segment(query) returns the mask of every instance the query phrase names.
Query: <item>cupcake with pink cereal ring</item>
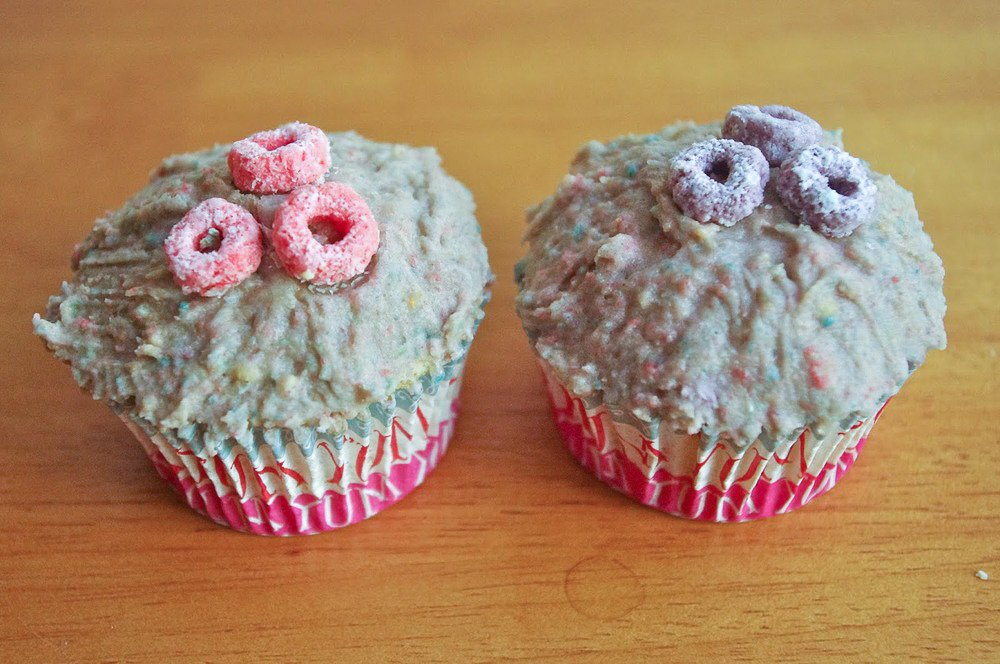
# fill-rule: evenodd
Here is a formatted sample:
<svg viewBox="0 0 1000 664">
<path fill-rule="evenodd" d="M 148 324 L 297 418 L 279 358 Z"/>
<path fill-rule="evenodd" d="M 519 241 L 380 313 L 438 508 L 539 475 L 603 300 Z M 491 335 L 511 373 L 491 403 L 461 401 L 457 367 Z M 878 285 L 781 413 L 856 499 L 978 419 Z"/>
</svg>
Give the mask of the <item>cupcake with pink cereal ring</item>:
<svg viewBox="0 0 1000 664">
<path fill-rule="evenodd" d="M 291 123 L 230 144 L 165 159 L 152 173 L 148 184 L 120 209 L 101 217 L 73 255 L 73 277 L 34 319 L 35 330 L 59 359 L 68 363 L 77 382 L 92 396 L 109 404 L 139 441 L 157 471 L 193 509 L 232 529 L 257 534 L 290 535 L 329 531 L 375 515 L 420 485 L 447 449 L 455 425 L 464 359 L 483 314 L 492 278 L 469 190 L 444 172 L 434 149 L 371 142 L 354 133 L 328 133 L 305 123 Z"/>
<path fill-rule="evenodd" d="M 655 134 L 588 143 L 577 155 L 555 194 L 527 211 L 527 255 L 516 265 L 517 311 L 539 361 L 556 425 L 574 457 L 603 482 L 646 505 L 678 516 L 720 522 L 744 521 L 789 512 L 829 490 L 853 464 L 887 402 L 934 348 L 945 348 L 943 268 L 918 217 L 911 194 L 843 149 L 839 132 L 823 130 L 815 120 L 787 106 L 735 106 L 723 124 L 674 124 Z"/>
</svg>

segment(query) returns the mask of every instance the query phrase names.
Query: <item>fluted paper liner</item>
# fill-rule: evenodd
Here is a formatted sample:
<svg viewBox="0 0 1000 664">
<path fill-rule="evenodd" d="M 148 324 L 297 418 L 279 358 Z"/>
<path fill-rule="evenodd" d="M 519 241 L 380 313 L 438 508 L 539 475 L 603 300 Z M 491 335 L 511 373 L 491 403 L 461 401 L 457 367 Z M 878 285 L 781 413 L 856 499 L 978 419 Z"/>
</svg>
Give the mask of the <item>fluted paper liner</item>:
<svg viewBox="0 0 1000 664">
<path fill-rule="evenodd" d="M 118 414 L 139 441 L 159 474 L 196 510 L 220 524 L 248 533 L 272 535 L 312 534 L 342 527 L 369 517 L 395 503 L 423 481 L 445 452 L 457 417 L 462 361 L 451 364 L 442 375 L 422 378 L 415 389 L 398 391 L 388 402 L 370 407 L 370 417 L 350 421 L 347 431 L 333 432 L 279 429 L 250 431 L 249 442 L 210 440 L 196 434 L 187 439 L 160 431 L 128 411 Z"/>
<path fill-rule="evenodd" d="M 601 481 L 644 504 L 680 517 L 721 522 L 743 521 L 780 514 L 799 507 L 832 488 L 854 463 L 885 404 L 873 415 L 836 434 L 820 438 L 806 430 L 792 439 L 769 445 L 756 441 L 741 449 L 722 441 L 705 450 L 699 437 L 668 432 L 644 433 L 639 422 L 627 422 L 625 417 L 614 414 L 602 404 L 589 404 L 575 395 L 556 378 L 544 362 L 540 361 L 553 415 L 572 455 Z"/>
</svg>

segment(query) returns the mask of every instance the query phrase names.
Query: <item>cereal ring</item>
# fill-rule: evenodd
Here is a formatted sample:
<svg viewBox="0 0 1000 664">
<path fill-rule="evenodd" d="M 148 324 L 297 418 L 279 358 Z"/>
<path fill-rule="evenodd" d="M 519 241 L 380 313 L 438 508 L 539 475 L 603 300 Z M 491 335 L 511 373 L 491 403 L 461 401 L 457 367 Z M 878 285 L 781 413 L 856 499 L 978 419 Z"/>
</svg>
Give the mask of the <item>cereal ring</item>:
<svg viewBox="0 0 1000 664">
<path fill-rule="evenodd" d="M 301 280 L 321 285 L 332 285 L 357 275 L 364 271 L 378 248 L 380 236 L 378 226 L 367 204 L 351 187 L 340 183 L 328 182 L 323 184 L 300 187 L 294 191 L 276 211 L 273 224 L 272 240 L 277 256 L 288 273 Z"/>
<path fill-rule="evenodd" d="M 260 264 L 263 252 L 263 242 L 261 230 L 253 216 L 243 208 L 220 198 L 212 198 L 202 202 L 188 212 L 171 230 L 164 243 L 164 250 L 175 281 L 184 293 L 196 292 L 206 296 L 220 295 L 255 271 Z"/>
<path fill-rule="evenodd" d="M 815 145 L 799 152 L 788 159 L 782 164 L 776 177 L 776 188 L 780 198 L 790 210 L 798 216 L 801 222 L 830 237 L 845 237 L 870 216 L 874 208 L 877 190 L 862 161 L 836 147 Z"/>
<path fill-rule="evenodd" d="M 722 128 L 722 136 L 759 148 L 771 166 L 777 166 L 792 153 L 818 142 L 822 135 L 822 127 L 810 117 L 792 108 L 781 105 L 737 105 L 732 108 L 727 115 Z"/>
<path fill-rule="evenodd" d="M 271 130 L 259 132 L 234 143 L 228 155 L 228 160 L 233 182 L 241 191 L 262 195 L 291 192 L 297 186 L 320 182 L 331 165 L 329 138 L 319 129 L 306 123 L 292 122 Z"/>
<path fill-rule="evenodd" d="M 767 161 L 756 147 L 725 139 L 709 139 L 692 145 L 675 156 L 671 162 L 671 171 L 668 183 L 675 202 L 685 214 L 702 222 L 713 221 L 725 226 L 731 226 L 751 213 L 763 200 L 764 188 L 770 176 Z"/>
</svg>

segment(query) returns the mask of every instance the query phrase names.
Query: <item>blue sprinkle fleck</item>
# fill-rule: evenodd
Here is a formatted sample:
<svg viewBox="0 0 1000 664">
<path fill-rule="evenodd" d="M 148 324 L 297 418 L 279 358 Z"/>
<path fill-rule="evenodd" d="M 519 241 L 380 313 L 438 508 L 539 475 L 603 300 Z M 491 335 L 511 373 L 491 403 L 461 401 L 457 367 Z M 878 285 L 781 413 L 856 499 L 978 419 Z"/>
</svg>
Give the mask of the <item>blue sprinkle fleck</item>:
<svg viewBox="0 0 1000 664">
<path fill-rule="evenodd" d="M 827 327 L 831 326 L 834 322 L 834 317 L 832 316 L 828 316 L 824 318 L 823 318 L 821 322 L 821 323 L 823 327 Z"/>
<path fill-rule="evenodd" d="M 626 172 L 628 177 L 633 179 L 637 175 L 638 171 L 638 167 L 634 164 L 628 164 Z"/>
<path fill-rule="evenodd" d="M 517 283 L 521 283 L 524 277 L 526 268 L 524 259 L 520 259 L 514 266 L 515 282 Z"/>
<path fill-rule="evenodd" d="M 154 232 L 149 232 L 145 238 L 145 249 L 150 250 L 162 245 L 165 238 L 160 233 Z"/>
<path fill-rule="evenodd" d="M 185 313 L 189 308 L 189 302 L 185 301 L 181 301 L 179 304 L 179 309 L 180 313 Z"/>
<path fill-rule="evenodd" d="M 581 224 L 576 224 L 572 232 L 572 238 L 574 241 L 578 241 L 582 239 L 586 231 L 585 227 Z"/>
</svg>

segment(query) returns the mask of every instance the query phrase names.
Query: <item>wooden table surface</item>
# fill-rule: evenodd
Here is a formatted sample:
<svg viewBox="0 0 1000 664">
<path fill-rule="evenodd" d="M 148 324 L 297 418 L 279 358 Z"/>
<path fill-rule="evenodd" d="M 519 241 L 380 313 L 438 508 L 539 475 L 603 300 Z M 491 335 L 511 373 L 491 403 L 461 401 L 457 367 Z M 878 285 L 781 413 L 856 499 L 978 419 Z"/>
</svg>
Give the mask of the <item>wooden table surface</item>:
<svg viewBox="0 0 1000 664">
<path fill-rule="evenodd" d="M 689 3 L 455 2 L 316 2 L 278 10 L 282 3 L 3 2 L 0 6 L 0 193 L 3 368 L 0 477 L 0 662 L 654 661 L 1000 661 L 1000 410 L 998 406 L 1000 235 L 996 227 L 1000 132 L 1000 3 L 988 2 Z M 295 538 L 256 538 L 220 528 L 181 505 L 110 410 L 82 393 L 31 332 L 30 318 L 69 275 L 68 256 L 96 217 L 136 191 L 162 156 L 235 139 L 295 119 L 380 140 L 438 146 L 447 169 L 472 189 L 498 283 L 467 367 L 462 416 L 449 453 L 425 484 L 389 511 L 338 532 Z M 554 190 L 576 148 L 588 139 L 651 131 L 678 119 L 719 120 L 732 104 L 787 102 L 830 126 L 844 126 L 847 148 L 910 189 L 947 270 L 949 348 L 932 354 L 889 407 L 858 463 L 834 491 L 790 515 L 739 525 L 692 523 L 643 508 L 595 481 L 568 456 L 549 415 L 537 371 L 513 310 L 512 267 L 519 255 L 524 208 Z"/>
</svg>

